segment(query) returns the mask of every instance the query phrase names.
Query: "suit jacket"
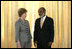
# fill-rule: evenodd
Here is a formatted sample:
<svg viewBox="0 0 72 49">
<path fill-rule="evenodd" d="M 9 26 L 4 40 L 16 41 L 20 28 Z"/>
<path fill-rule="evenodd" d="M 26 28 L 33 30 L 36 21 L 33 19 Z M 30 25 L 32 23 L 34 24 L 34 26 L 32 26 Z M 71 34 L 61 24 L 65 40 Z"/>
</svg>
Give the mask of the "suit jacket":
<svg viewBox="0 0 72 49">
<path fill-rule="evenodd" d="M 17 42 L 18 39 L 20 42 L 25 42 L 30 41 L 31 37 L 32 39 L 30 32 L 29 22 L 26 20 L 23 22 L 20 18 L 17 22 L 16 20 L 15 27 L 15 41 Z"/>
<path fill-rule="evenodd" d="M 43 43 L 43 45 L 46 44 L 48 44 L 48 42 L 53 42 L 54 36 L 54 24 L 53 19 L 47 16 L 46 17 L 46 18 L 41 29 L 40 24 L 40 19 L 42 18 L 38 18 L 35 22 L 35 26 L 34 35 L 34 42 L 37 41 L 37 45 L 39 43 Z"/>
</svg>

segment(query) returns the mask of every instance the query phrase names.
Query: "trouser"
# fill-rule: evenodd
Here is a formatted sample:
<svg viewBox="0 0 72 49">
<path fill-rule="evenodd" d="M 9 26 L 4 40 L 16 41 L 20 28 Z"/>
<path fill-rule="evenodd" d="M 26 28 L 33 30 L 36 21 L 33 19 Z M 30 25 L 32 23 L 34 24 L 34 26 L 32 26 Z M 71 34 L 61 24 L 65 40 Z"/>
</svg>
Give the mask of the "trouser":
<svg viewBox="0 0 72 49">
<path fill-rule="evenodd" d="M 47 43 L 37 43 L 37 48 L 51 48 L 51 44 L 49 47 Z"/>
<path fill-rule="evenodd" d="M 37 45 L 37 48 L 51 48 L 51 46 L 43 45 Z"/>
</svg>

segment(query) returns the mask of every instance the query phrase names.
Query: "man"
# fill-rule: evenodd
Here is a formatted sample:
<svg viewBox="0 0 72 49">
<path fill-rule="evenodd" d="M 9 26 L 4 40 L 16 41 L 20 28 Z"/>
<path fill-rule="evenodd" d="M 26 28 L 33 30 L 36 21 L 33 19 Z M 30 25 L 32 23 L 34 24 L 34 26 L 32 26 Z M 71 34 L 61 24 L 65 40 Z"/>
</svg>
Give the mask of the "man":
<svg viewBox="0 0 72 49">
<path fill-rule="evenodd" d="M 38 11 L 40 18 L 39 18 L 35 21 L 35 25 L 34 36 L 34 43 L 35 47 L 37 43 L 37 48 L 51 48 L 52 43 L 54 38 L 54 24 L 53 19 L 47 16 L 46 15 L 46 11 L 44 7 L 41 7 Z"/>
</svg>

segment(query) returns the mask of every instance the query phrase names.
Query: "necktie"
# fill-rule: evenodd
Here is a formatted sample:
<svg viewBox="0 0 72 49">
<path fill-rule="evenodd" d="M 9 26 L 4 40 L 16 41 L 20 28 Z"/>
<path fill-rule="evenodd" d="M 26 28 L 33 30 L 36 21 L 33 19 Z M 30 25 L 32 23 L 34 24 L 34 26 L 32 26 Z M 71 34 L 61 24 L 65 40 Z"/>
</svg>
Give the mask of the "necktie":
<svg viewBox="0 0 72 49">
<path fill-rule="evenodd" d="M 43 19 L 41 17 L 41 23 L 40 21 L 41 27 L 42 29 L 43 23 Z"/>
</svg>

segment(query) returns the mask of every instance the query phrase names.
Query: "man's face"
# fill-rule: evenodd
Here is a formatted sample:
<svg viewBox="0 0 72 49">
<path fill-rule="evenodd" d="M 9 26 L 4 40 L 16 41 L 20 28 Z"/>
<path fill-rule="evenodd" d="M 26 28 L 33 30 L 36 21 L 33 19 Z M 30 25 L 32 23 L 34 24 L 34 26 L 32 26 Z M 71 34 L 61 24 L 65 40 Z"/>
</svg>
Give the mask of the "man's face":
<svg viewBox="0 0 72 49">
<path fill-rule="evenodd" d="M 45 15 L 43 10 L 41 9 L 38 11 L 40 18 L 44 17 L 44 15 Z"/>
</svg>

